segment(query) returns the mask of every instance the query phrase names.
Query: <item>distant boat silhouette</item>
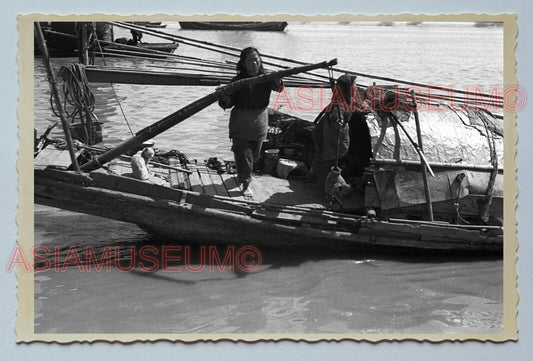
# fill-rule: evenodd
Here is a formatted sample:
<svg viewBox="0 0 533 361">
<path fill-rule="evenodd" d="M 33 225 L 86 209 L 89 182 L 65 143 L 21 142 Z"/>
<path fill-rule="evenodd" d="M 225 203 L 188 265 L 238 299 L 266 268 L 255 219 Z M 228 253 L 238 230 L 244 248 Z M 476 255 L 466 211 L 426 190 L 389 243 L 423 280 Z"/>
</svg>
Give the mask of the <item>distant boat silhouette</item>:
<svg viewBox="0 0 533 361">
<path fill-rule="evenodd" d="M 503 22 L 475 22 L 474 26 L 477 27 L 499 27 L 503 26 Z"/>
<path fill-rule="evenodd" d="M 181 28 L 185 30 L 242 30 L 265 31 L 284 31 L 288 23 L 286 22 L 179 22 Z"/>
</svg>

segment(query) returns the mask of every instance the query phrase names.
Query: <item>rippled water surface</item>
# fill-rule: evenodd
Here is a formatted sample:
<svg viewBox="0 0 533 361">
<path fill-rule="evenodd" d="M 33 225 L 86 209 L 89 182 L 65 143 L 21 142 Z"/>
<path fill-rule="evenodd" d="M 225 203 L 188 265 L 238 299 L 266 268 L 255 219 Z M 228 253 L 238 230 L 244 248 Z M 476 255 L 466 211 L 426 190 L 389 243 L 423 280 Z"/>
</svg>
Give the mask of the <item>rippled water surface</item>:
<svg viewBox="0 0 533 361">
<path fill-rule="evenodd" d="M 259 272 L 245 275 L 230 272 L 202 273 L 82 272 L 73 267 L 64 272 L 43 272 L 35 276 L 35 332 L 74 332 L 295 333 L 486 333 L 501 332 L 503 327 L 503 261 L 498 257 L 445 256 L 435 254 L 368 254 L 353 250 L 323 251 L 300 249 L 264 249 L 264 262 Z M 460 88 L 477 85 L 487 88 L 503 84 L 503 43 L 502 28 L 477 28 L 470 24 L 424 24 L 417 26 L 396 25 L 391 27 L 357 24 L 290 24 L 285 33 L 183 31 L 175 24 L 168 24 L 167 32 L 241 48 L 252 44 L 264 53 L 311 62 L 316 62 L 335 57 L 339 59 L 339 67 L 364 73 Z M 130 136 L 123 112 L 134 132 L 213 91 L 213 87 L 185 87 L 108 84 L 93 84 L 96 101 L 96 114 L 104 122 L 106 142 L 113 145 Z M 149 244 L 154 241 L 135 226 L 43 207 L 35 207 L 36 244 L 83 247 L 123 244 Z M 155 139 L 157 147 L 179 149 L 198 159 L 214 156 L 231 157 L 227 135 L 228 113 L 213 105 Z M 48 89 L 40 59 L 35 57 L 35 127 L 41 134 L 53 118 L 49 110 Z M 235 60 L 226 55 L 213 53 L 183 45 L 177 49 L 178 54 L 216 60 Z M 134 67 L 151 67 L 162 62 L 107 59 L 107 64 Z M 315 112 L 295 113 L 310 120 L 317 116 Z M 54 67 L 76 59 L 53 59 Z M 362 84 L 370 81 L 361 77 Z"/>
</svg>

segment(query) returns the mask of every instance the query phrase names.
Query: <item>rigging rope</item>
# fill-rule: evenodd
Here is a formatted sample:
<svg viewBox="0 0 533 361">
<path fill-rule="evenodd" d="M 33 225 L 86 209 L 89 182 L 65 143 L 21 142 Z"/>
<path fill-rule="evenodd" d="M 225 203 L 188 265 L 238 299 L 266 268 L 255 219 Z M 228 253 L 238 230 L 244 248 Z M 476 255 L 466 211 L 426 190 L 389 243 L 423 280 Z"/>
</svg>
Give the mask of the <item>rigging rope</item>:
<svg viewBox="0 0 533 361">
<path fill-rule="evenodd" d="M 503 97 L 495 94 L 486 94 L 479 92 L 474 93 L 475 98 L 471 98 L 472 92 L 454 89 L 449 87 L 443 87 L 379 76 L 335 68 L 332 68 L 328 70 L 328 76 L 325 75 L 308 72 L 305 81 L 314 82 L 313 86 L 321 86 L 322 83 L 316 83 L 317 79 L 326 80 L 330 80 L 332 72 L 342 72 L 368 78 L 381 80 L 425 88 L 427 89 L 427 93 L 422 88 L 418 94 L 421 102 L 427 104 L 431 103 L 436 105 L 440 102 L 452 102 L 460 106 L 465 105 L 475 107 L 492 106 L 495 110 L 503 108 Z M 233 47 L 195 39 L 148 28 L 133 24 L 118 22 L 108 22 L 112 25 L 131 30 L 136 30 L 153 36 L 210 51 L 235 57 L 239 57 L 240 49 Z M 189 59 L 195 62 L 201 62 L 196 66 L 211 67 L 220 66 L 220 69 L 228 69 L 226 64 L 215 61 L 183 56 L 153 50 L 150 52 L 172 58 Z M 307 64 L 306 62 L 274 56 L 267 54 L 260 54 L 265 58 L 278 60 L 295 64 Z M 262 61 L 266 65 L 271 65 L 280 68 L 289 68 L 286 66 L 266 61 Z M 124 50 L 122 54 L 126 53 L 143 55 L 142 53 L 134 51 Z M 120 45 L 124 49 L 137 49 L 134 46 Z M 361 83 L 360 82 L 359 87 L 364 88 L 370 87 Z M 406 88 L 398 88 L 398 92 L 405 92 Z M 296 82 L 293 86 L 306 85 Z M 223 77 L 225 75 L 223 71 L 218 74 Z M 119 55 L 123 57 L 130 57 L 126 55 Z M 466 94 L 466 96 L 461 96 L 457 94 Z M 227 60 L 227 64 L 233 63 Z M 431 95 L 428 91 L 432 90 Z"/>
<path fill-rule="evenodd" d="M 93 35 L 96 43 L 100 51 L 102 59 L 104 66 L 106 66 L 105 58 L 103 53 L 101 45 L 96 32 L 96 22 L 93 22 L 92 25 Z M 91 64 L 94 65 L 94 57 L 95 59 L 94 52 L 93 52 L 91 56 Z"/>
<path fill-rule="evenodd" d="M 111 88 L 113 92 L 115 98 L 118 104 L 124 119 L 129 130 L 133 137 L 134 134 L 127 118 L 122 107 L 121 103 L 118 98 L 118 96 L 115 89 L 113 85 L 113 83 L 110 83 Z M 103 50 L 102 49 L 101 44 L 96 33 L 96 24 L 94 21 L 92 26 L 94 39 L 96 39 L 96 42 L 100 51 L 101 56 L 104 66 L 106 66 L 106 64 Z M 92 59 L 93 65 L 94 63 L 94 57 L 93 55 Z"/>
<path fill-rule="evenodd" d="M 151 35 L 193 46 L 204 49 L 214 51 L 231 56 L 238 57 L 241 49 L 205 41 L 198 40 L 161 31 L 146 28 L 141 26 L 119 22 L 110 22 L 110 24 L 129 29 L 133 28 Z M 340 72 L 367 78 L 403 84 L 431 89 L 445 91 L 451 91 L 458 94 L 470 94 L 470 92 L 461 90 L 415 82 L 363 73 L 337 68 L 332 68 L 333 71 Z M 262 57 L 302 65 L 309 63 L 301 61 L 265 54 L 261 54 Z M 503 100 L 503 96 L 499 96 L 492 94 L 479 93 L 478 95 L 486 98 L 493 99 Z M 277 66 L 283 68 L 284 66 L 267 62 L 264 62 L 264 64 Z M 212 49 L 217 48 L 237 52 L 235 53 L 228 53 L 227 51 Z M 309 75 L 318 76 L 324 78 L 326 77 L 318 74 L 308 73 Z M 210 48 L 204 45 L 210 46 Z"/>
<path fill-rule="evenodd" d="M 118 104 L 121 111 L 122 115 L 131 134 L 133 136 L 135 135 L 132 129 L 126 116 L 122 106 L 115 89 L 113 85 L 113 83 L 110 83 L 111 88 L 113 92 L 115 98 Z"/>
</svg>

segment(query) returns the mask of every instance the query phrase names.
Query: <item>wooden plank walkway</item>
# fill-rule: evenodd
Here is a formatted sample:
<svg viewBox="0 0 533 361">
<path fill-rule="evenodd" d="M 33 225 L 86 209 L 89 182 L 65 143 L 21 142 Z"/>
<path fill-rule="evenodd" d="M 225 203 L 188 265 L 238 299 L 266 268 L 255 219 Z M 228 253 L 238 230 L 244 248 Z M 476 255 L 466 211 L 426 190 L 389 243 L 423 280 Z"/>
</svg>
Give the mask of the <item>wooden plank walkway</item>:
<svg viewBox="0 0 533 361">
<path fill-rule="evenodd" d="M 192 163 L 187 165 L 187 168 L 192 171 L 192 173 L 188 175 L 189 182 L 190 186 L 190 190 L 200 193 L 204 193 L 201 179 L 196 167 L 196 163 Z"/>
<path fill-rule="evenodd" d="M 325 199 L 317 190 L 315 185 L 298 180 L 291 180 L 283 179 L 267 175 L 254 175 L 253 180 L 250 187 L 253 193 L 253 197 L 249 200 L 287 205 L 304 205 L 316 208 L 322 208 L 324 204 Z M 188 175 L 182 173 L 186 179 L 185 184 L 188 184 L 187 189 L 207 195 L 228 197 L 237 200 L 244 200 L 242 192 L 242 187 L 238 183 L 235 174 L 224 173 L 220 174 L 215 170 L 208 168 L 205 162 L 196 162 L 187 164 L 187 168 L 194 173 Z"/>
<path fill-rule="evenodd" d="M 204 194 L 214 196 L 214 195 L 233 198 L 236 199 L 243 199 L 242 194 L 242 189 L 238 187 L 235 175 L 224 173 L 220 174 L 215 170 L 208 168 L 205 162 L 200 162 L 196 161 L 193 163 L 187 164 L 187 169 L 193 172 L 189 175 L 183 174 L 186 179 L 185 184 L 190 185 L 186 189 Z"/>
<path fill-rule="evenodd" d="M 175 169 L 171 169 L 169 172 L 170 177 L 169 182 L 172 188 L 184 189 L 191 190 L 191 185 L 189 179 L 186 174 Z M 174 158 L 169 158 L 169 165 L 175 167 L 182 167 L 178 159 Z"/>
<path fill-rule="evenodd" d="M 237 175 L 224 173 L 220 175 L 223 180 L 225 186 L 229 196 L 232 198 L 241 199 L 243 199 L 242 192 L 242 186 L 238 184 L 238 182 L 236 176 Z"/>
</svg>

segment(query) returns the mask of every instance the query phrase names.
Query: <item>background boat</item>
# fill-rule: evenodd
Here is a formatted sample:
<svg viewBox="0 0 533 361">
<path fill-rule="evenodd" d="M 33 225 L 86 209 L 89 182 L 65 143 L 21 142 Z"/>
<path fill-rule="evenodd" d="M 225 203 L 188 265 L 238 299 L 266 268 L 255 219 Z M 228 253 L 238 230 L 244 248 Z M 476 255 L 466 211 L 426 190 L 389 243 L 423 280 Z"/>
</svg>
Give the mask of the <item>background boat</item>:
<svg viewBox="0 0 533 361">
<path fill-rule="evenodd" d="M 179 22 L 181 28 L 185 30 L 242 30 L 265 31 L 284 31 L 288 24 L 287 22 Z"/>
<path fill-rule="evenodd" d="M 41 25 L 50 56 L 55 57 L 65 57 L 78 56 L 79 52 L 78 50 L 81 46 L 82 22 L 46 22 Z M 103 22 L 97 22 L 95 23 L 85 23 L 90 25 L 85 31 L 87 40 L 95 35 L 97 40 L 108 41 L 113 41 L 113 35 L 111 26 L 107 23 Z M 36 40 L 34 40 L 34 53 L 40 56 L 40 50 Z"/>
<path fill-rule="evenodd" d="M 135 43 L 132 39 L 124 38 L 115 38 L 113 28 L 109 23 L 103 22 L 92 23 L 72 22 L 51 22 L 42 24 L 43 31 L 47 45 L 50 57 L 67 57 L 80 56 L 80 49 L 84 47 L 84 42 L 88 47 L 88 53 L 91 55 L 124 56 L 142 55 L 143 57 L 160 58 L 164 57 L 164 53 L 173 53 L 179 45 L 175 42 L 139 42 Z M 35 41 L 34 52 L 36 55 L 40 55 L 40 50 Z M 82 31 L 82 24 L 86 24 L 87 28 Z M 81 39 L 85 33 L 85 40 Z"/>
<path fill-rule="evenodd" d="M 146 21 L 142 21 L 138 22 L 134 22 L 134 24 L 150 28 L 166 28 L 167 25 L 160 22 Z"/>
<path fill-rule="evenodd" d="M 145 58 L 159 58 L 157 59 L 167 58 L 168 54 L 174 53 L 174 52 L 178 47 L 178 43 L 172 42 L 158 43 L 140 42 L 134 45 L 120 43 L 116 42 L 108 43 L 100 42 L 101 46 L 91 48 L 90 53 L 95 56 L 105 55 L 106 56 L 119 56 L 124 57 L 135 56 Z"/>
<path fill-rule="evenodd" d="M 503 22 L 475 22 L 474 26 L 477 27 L 481 28 L 488 27 L 503 27 Z"/>
</svg>

